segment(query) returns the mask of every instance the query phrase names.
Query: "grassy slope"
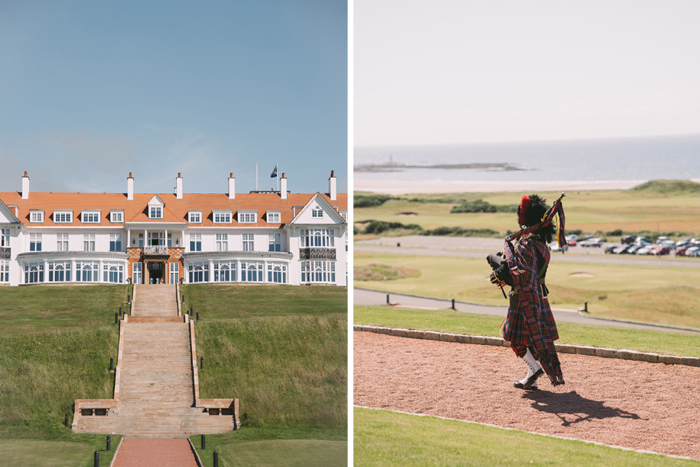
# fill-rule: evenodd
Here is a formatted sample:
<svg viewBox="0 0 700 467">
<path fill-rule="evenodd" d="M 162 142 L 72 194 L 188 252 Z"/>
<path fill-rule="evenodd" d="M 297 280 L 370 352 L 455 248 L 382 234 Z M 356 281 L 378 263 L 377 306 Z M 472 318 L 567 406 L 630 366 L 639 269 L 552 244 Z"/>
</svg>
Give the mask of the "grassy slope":
<svg viewBox="0 0 700 467">
<path fill-rule="evenodd" d="M 380 465 L 385 466 L 478 465 L 501 466 L 526 465 L 554 465 L 584 467 L 605 465 L 628 466 L 699 466 L 699 461 L 673 458 L 661 455 L 633 452 L 577 441 L 557 439 L 524 432 L 431 417 L 421 417 L 378 410 L 355 408 L 354 413 L 355 432 L 354 443 L 354 464 L 358 466 Z"/>
<path fill-rule="evenodd" d="M 93 451 L 105 449 L 105 435 L 76 435 L 63 425 L 65 412 L 72 416 L 72 405 L 76 398 L 112 398 L 114 375 L 108 372 L 109 358 L 117 356 L 118 328 L 113 324 L 114 312 L 121 306 L 125 306 L 127 286 L 68 287 L 21 287 L 0 289 L 0 315 L 3 325 L 0 329 L 0 452 L 5 453 L 4 460 L 13 460 L 6 465 L 92 465 Z M 112 453 L 101 452 L 101 462 L 109 462 Z M 115 448 L 120 437 L 114 436 L 111 444 Z"/>
<path fill-rule="evenodd" d="M 549 299 L 552 306 L 561 308 L 578 309 L 588 300 L 588 310 L 596 316 L 700 329 L 700 269 L 690 268 L 666 268 L 635 266 L 602 265 L 586 263 L 553 263 L 547 274 L 547 284 L 550 291 Z M 485 260 L 470 258 L 399 256 L 359 253 L 355 256 L 355 267 L 363 267 L 373 263 L 387 264 L 394 267 L 418 269 L 421 273 L 419 277 L 412 277 L 383 281 L 355 281 L 357 287 L 447 299 L 454 298 L 461 301 L 491 305 L 507 305 L 498 289 L 488 282 L 489 268 Z M 586 272 L 594 277 L 578 277 L 571 274 Z"/>
<path fill-rule="evenodd" d="M 666 355 L 688 356 L 700 358 L 700 340 L 696 334 L 683 332 L 663 332 L 639 329 L 621 328 L 610 326 L 600 326 L 563 322 L 557 322 L 560 338 L 557 342 L 563 344 L 589 345 L 599 347 L 633 350 L 658 353 Z M 381 306 L 354 306 L 354 323 L 359 324 L 426 330 L 498 337 L 498 332 L 502 317 L 458 312 L 449 309 L 439 310 L 427 310 Z"/>
<path fill-rule="evenodd" d="M 617 190 L 568 192 L 563 202 L 566 212 L 567 229 L 578 229 L 592 233 L 600 230 L 604 232 L 620 229 L 627 231 L 675 231 L 700 233 L 700 193 L 689 191 L 661 193 L 655 191 Z M 503 213 L 449 214 L 450 209 L 458 204 L 457 199 L 473 200 L 479 198 L 496 205 L 515 204 L 520 197 L 521 193 L 466 193 L 448 195 L 456 200 L 454 204 L 422 203 L 407 201 L 411 198 L 444 198 L 446 195 L 405 195 L 403 200 L 391 200 L 378 207 L 354 209 L 354 218 L 357 223 L 372 219 L 409 224 L 418 224 L 427 229 L 443 226 L 457 226 L 465 228 L 490 228 L 503 233 L 517 229 L 514 213 Z M 560 196 L 559 192 L 539 193 L 551 201 Z M 413 212 L 418 215 L 407 217 L 399 214 L 405 212 Z"/>
<path fill-rule="evenodd" d="M 249 414 L 247 421 L 242 420 L 244 429 L 224 434 L 207 436 L 207 449 L 201 449 L 200 437 L 191 437 L 205 465 L 212 465 L 212 451 L 217 450 L 225 465 L 278 465 L 282 461 L 298 465 L 346 465 L 347 456 L 347 289 L 338 287 L 220 286 L 183 286 L 187 306 L 199 311 L 201 321 L 196 325 L 197 357 L 204 356 L 205 368 L 199 372 L 201 397 L 239 397 L 242 412 Z"/>
</svg>

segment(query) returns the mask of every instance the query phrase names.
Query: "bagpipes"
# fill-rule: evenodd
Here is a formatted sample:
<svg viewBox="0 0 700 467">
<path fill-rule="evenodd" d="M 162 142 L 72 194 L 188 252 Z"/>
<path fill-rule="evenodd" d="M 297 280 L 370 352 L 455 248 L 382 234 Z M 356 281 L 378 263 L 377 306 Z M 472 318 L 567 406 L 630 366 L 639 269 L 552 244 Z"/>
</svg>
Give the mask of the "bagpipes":
<svg viewBox="0 0 700 467">
<path fill-rule="evenodd" d="M 562 248 L 562 252 L 566 252 L 567 242 L 565 236 L 565 216 L 561 200 L 566 196 L 563 192 L 561 195 L 545 213 L 542 218 L 541 222 L 522 229 L 518 232 L 505 238 L 505 242 L 512 256 L 514 251 L 513 242 L 551 224 L 556 225 L 558 246 Z M 486 259 L 493 271 L 490 276 L 490 282 L 498 285 L 502 292 L 504 298 L 508 298 L 503 288 L 503 282 L 508 283 L 513 281 L 510 277 L 505 252 L 499 252 L 497 253 L 488 255 Z"/>
</svg>

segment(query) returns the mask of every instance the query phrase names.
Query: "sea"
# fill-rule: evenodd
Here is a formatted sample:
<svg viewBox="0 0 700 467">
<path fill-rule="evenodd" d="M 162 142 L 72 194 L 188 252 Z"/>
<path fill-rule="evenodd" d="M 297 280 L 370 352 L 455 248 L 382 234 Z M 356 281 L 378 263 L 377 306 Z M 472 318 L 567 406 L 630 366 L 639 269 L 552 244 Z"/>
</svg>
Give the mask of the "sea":
<svg viewBox="0 0 700 467">
<path fill-rule="evenodd" d="M 589 182 L 593 185 L 608 182 L 632 185 L 650 180 L 663 179 L 700 181 L 700 134 L 696 135 L 538 142 L 446 145 L 410 146 L 356 147 L 354 152 L 355 188 L 390 180 L 394 184 L 433 184 L 461 182 L 472 182 L 487 186 L 491 184 L 501 186 L 510 182 L 517 184 L 524 182 Z M 505 167 L 479 168 L 456 168 L 448 167 L 462 164 L 500 164 Z M 442 165 L 448 168 L 428 168 L 432 165 Z M 420 166 L 406 169 L 400 165 Z"/>
</svg>

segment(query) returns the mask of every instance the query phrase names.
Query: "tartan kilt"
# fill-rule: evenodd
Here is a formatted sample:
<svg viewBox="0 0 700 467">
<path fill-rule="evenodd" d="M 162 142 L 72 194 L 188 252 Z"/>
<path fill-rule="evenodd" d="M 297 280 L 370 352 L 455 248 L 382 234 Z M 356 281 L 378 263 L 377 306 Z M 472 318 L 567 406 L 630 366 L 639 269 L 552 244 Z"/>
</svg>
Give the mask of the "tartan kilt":
<svg viewBox="0 0 700 467">
<path fill-rule="evenodd" d="M 530 303 L 538 305 L 532 307 L 537 327 L 540 333 L 546 340 L 551 341 L 559 339 L 558 333 L 555 321 L 549 304 L 547 298 L 531 291 L 525 290 L 524 293 L 529 296 Z M 529 331 L 522 311 L 519 306 L 520 300 L 517 305 L 509 307 L 505 323 L 504 334 L 504 339 L 510 343 L 512 347 L 527 347 L 531 345 Z M 512 295 L 516 291 L 511 291 Z"/>
</svg>

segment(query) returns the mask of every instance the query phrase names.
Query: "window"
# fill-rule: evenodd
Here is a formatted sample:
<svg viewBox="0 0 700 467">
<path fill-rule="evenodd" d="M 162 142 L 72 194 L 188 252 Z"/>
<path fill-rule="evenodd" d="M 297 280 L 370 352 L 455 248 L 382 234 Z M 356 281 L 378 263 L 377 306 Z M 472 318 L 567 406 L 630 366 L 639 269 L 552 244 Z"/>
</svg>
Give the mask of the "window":
<svg viewBox="0 0 700 467">
<path fill-rule="evenodd" d="M 83 251 L 95 251 L 95 234 L 84 234 L 83 237 L 84 237 L 83 246 Z"/>
<path fill-rule="evenodd" d="M 71 282 L 71 261 L 60 261 L 58 262 L 48 262 L 49 274 L 49 282 Z"/>
<path fill-rule="evenodd" d="M 111 233 L 110 236 L 110 251 L 117 252 L 123 251 L 122 250 L 122 238 L 121 233 Z"/>
<path fill-rule="evenodd" d="M 123 264 L 117 263 L 103 263 L 103 282 L 113 283 L 117 283 L 119 284 L 123 283 L 124 269 Z"/>
<path fill-rule="evenodd" d="M 59 251 L 69 251 L 69 234 L 67 233 L 57 233 L 57 246 L 56 250 Z"/>
<path fill-rule="evenodd" d="M 269 234 L 269 247 L 268 251 L 273 252 L 277 252 L 281 251 L 281 247 L 280 234 L 278 233 L 272 233 L 274 234 Z"/>
<path fill-rule="evenodd" d="M 158 206 L 150 206 L 149 213 L 149 218 L 154 219 L 161 219 L 163 218 L 162 207 Z"/>
<path fill-rule="evenodd" d="M 301 274 L 302 276 L 301 283 L 335 283 L 335 262 L 331 261 L 305 261 L 301 263 Z"/>
<path fill-rule="evenodd" d="M 9 261 L 0 261 L 0 283 L 9 283 Z"/>
<path fill-rule="evenodd" d="M 315 218 L 322 218 L 323 216 L 323 211 L 320 207 L 316 206 L 316 207 L 312 209 L 312 217 Z"/>
<path fill-rule="evenodd" d="M 236 282 L 236 261 L 221 261 L 219 262 L 214 262 L 214 282 Z"/>
<path fill-rule="evenodd" d="M 267 281 L 271 283 L 279 283 L 286 284 L 286 274 L 287 268 L 286 264 L 280 263 L 268 263 L 267 267 L 268 271 L 268 277 Z"/>
<path fill-rule="evenodd" d="M 111 211 L 110 214 L 110 222 L 115 223 L 123 223 L 124 215 L 124 211 Z"/>
<path fill-rule="evenodd" d="M 192 223 L 200 223 L 202 222 L 201 211 L 190 211 L 189 214 L 189 222 Z"/>
<path fill-rule="evenodd" d="M 143 233 L 139 233 L 138 238 L 138 247 L 140 248 L 144 247 L 144 235 Z"/>
<path fill-rule="evenodd" d="M 202 247 L 201 234 L 190 234 L 190 251 L 193 252 L 198 251 L 202 251 Z"/>
<path fill-rule="evenodd" d="M 347 222 L 347 213 L 348 212 L 344 211 L 340 213 L 343 219 L 343 220 Z"/>
<path fill-rule="evenodd" d="M 81 219 L 83 223 L 99 223 L 100 221 L 100 211 L 83 211 L 81 214 Z"/>
<path fill-rule="evenodd" d="M 189 279 L 189 283 L 208 282 L 209 280 L 209 263 L 193 263 L 188 265 Z"/>
<path fill-rule="evenodd" d="M 72 223 L 72 211 L 54 211 L 53 218 L 54 223 Z"/>
<path fill-rule="evenodd" d="M 254 251 L 254 234 L 243 234 L 243 251 Z"/>
<path fill-rule="evenodd" d="M 164 244 L 164 233 L 162 232 L 152 232 L 148 233 L 148 245 L 151 246 L 163 246 Z"/>
<path fill-rule="evenodd" d="M 217 233 L 216 236 L 216 251 L 228 251 L 228 244 L 227 240 L 228 236 L 226 233 L 220 233 L 222 234 Z"/>
<path fill-rule="evenodd" d="M 170 280 L 169 283 L 171 284 L 175 284 L 180 281 L 179 280 L 179 263 L 175 262 L 170 262 L 169 265 Z"/>
<path fill-rule="evenodd" d="M 334 229 L 300 229 L 300 245 L 302 248 L 309 247 L 334 247 L 334 236 L 335 234 Z"/>
<path fill-rule="evenodd" d="M 30 233 L 30 251 L 42 251 L 42 234 L 40 233 Z"/>
<path fill-rule="evenodd" d="M 44 211 L 38 210 L 33 210 L 31 211 L 30 212 L 30 222 L 33 223 L 43 223 Z"/>
<path fill-rule="evenodd" d="M 9 247 L 10 245 L 10 229 L 0 229 L 0 247 Z"/>
<path fill-rule="evenodd" d="M 44 266 L 43 262 L 39 263 L 28 263 L 24 265 L 25 277 L 25 283 L 29 284 L 34 283 L 42 283 L 44 280 Z"/>
<path fill-rule="evenodd" d="M 167 238 L 167 245 L 168 247 L 172 247 L 172 233 L 168 233 Z"/>
<path fill-rule="evenodd" d="M 263 263 L 256 261 L 241 261 L 241 280 L 244 282 L 263 282 Z"/>
<path fill-rule="evenodd" d="M 76 281 L 81 282 L 98 282 L 99 278 L 99 262 L 76 261 Z"/>
<path fill-rule="evenodd" d="M 238 214 L 238 222 L 241 223 L 257 223 L 257 213 L 255 212 L 243 212 L 239 211 Z"/>
<path fill-rule="evenodd" d="M 281 221 L 280 211 L 267 211 L 266 219 L 268 224 L 279 224 Z"/>
<path fill-rule="evenodd" d="M 232 215 L 233 214 L 229 211 L 230 212 L 213 212 L 213 222 L 216 223 L 231 223 Z"/>
<path fill-rule="evenodd" d="M 132 280 L 134 284 L 141 284 L 142 282 L 142 269 L 143 263 L 138 262 L 134 262 L 133 264 L 132 262 Z"/>
</svg>

